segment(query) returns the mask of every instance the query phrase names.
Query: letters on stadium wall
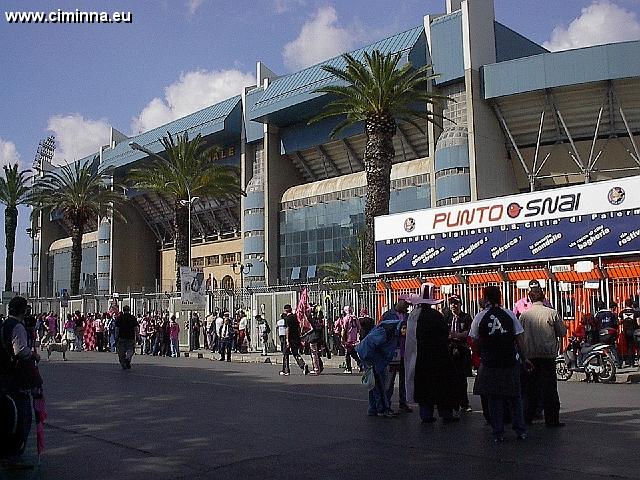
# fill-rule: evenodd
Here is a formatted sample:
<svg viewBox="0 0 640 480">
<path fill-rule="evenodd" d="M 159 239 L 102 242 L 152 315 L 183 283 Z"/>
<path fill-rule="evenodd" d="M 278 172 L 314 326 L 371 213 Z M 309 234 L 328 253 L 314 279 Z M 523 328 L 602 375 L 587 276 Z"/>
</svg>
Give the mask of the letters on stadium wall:
<svg viewBox="0 0 640 480">
<path fill-rule="evenodd" d="M 630 253 L 640 252 L 640 176 L 561 188 L 443 207 L 383 216 L 375 218 L 376 274 L 431 269 L 477 266 Z"/>
</svg>

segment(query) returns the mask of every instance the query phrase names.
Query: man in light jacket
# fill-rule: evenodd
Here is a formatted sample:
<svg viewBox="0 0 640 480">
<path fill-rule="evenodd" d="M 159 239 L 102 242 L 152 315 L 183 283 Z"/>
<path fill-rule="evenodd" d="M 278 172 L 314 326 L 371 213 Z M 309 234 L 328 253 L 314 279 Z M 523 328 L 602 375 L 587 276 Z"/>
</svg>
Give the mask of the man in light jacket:
<svg viewBox="0 0 640 480">
<path fill-rule="evenodd" d="M 544 292 L 540 287 L 531 289 L 529 295 L 533 305 L 520 315 L 520 321 L 524 330 L 522 352 L 527 359 L 533 364 L 533 369 L 523 374 L 524 411 L 525 421 L 530 424 L 533 420 L 541 397 L 543 401 L 545 423 L 547 427 L 560 427 L 565 425 L 559 419 L 559 413 L 560 403 L 558 394 L 555 364 L 555 359 L 558 353 L 559 343 L 558 339 L 566 336 L 567 330 L 557 311 L 544 305 Z"/>
</svg>

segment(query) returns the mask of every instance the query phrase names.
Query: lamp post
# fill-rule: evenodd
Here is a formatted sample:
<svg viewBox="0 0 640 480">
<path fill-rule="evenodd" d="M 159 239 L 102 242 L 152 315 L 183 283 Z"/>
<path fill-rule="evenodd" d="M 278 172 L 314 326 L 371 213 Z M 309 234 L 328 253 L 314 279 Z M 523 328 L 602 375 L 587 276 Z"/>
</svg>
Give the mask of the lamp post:
<svg viewBox="0 0 640 480">
<path fill-rule="evenodd" d="M 248 275 L 253 265 L 252 263 L 248 263 L 244 264 L 240 263 L 232 263 L 232 268 L 235 275 L 240 275 L 241 291 L 241 296 L 244 304 L 244 275 Z"/>
<path fill-rule="evenodd" d="M 35 269 L 34 265 L 36 253 L 35 252 L 35 239 L 41 229 L 37 227 L 31 227 L 26 229 L 26 232 L 32 240 L 31 263 L 31 285 L 29 291 L 31 297 L 35 296 L 34 291 L 35 291 L 34 287 L 34 283 Z"/>
</svg>

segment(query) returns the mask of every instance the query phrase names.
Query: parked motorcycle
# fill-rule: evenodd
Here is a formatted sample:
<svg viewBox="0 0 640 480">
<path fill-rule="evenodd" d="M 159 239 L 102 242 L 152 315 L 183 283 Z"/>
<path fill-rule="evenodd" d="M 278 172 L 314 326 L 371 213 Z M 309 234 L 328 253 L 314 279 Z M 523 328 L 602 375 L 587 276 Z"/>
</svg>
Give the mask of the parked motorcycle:
<svg viewBox="0 0 640 480">
<path fill-rule="evenodd" d="M 587 374 L 587 378 L 597 379 L 603 382 L 615 382 L 616 370 L 615 361 L 611 353 L 609 344 L 605 343 L 598 343 L 594 345 L 581 344 L 578 338 L 574 337 L 570 337 L 568 345 L 565 351 L 556 358 L 556 373 L 558 381 L 566 381 L 570 379 L 574 372 Z"/>
</svg>

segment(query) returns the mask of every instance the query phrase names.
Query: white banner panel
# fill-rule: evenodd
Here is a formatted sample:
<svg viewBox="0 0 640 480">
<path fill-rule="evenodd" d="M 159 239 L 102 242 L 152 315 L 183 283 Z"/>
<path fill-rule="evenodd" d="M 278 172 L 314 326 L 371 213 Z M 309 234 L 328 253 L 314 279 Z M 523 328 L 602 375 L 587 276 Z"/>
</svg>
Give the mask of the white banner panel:
<svg viewBox="0 0 640 480">
<path fill-rule="evenodd" d="M 182 310 L 201 310 L 205 308 L 206 304 L 206 297 L 204 277 L 204 273 L 196 269 L 185 267 L 180 267 L 181 287 L 181 300 Z"/>
</svg>

